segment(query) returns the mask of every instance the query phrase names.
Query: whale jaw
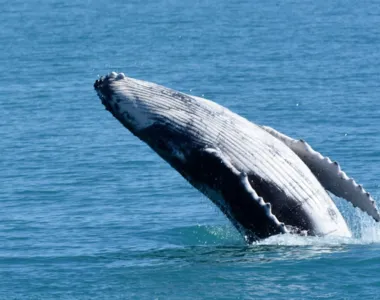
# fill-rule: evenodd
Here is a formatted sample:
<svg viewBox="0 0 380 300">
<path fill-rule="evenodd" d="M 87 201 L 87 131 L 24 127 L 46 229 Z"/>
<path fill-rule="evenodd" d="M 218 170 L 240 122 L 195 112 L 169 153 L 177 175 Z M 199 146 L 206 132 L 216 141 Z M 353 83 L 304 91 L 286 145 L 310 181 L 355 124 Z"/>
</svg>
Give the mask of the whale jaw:
<svg viewBox="0 0 380 300">
<path fill-rule="evenodd" d="M 117 119 L 129 130 L 136 135 L 141 130 L 155 123 L 155 117 L 157 117 L 157 112 L 153 110 L 149 103 L 140 99 L 139 96 L 134 93 L 134 85 L 135 81 L 127 77 L 122 73 L 117 74 L 113 72 L 104 77 L 100 77 L 94 84 L 94 88 L 106 110 L 108 111 Z"/>
</svg>

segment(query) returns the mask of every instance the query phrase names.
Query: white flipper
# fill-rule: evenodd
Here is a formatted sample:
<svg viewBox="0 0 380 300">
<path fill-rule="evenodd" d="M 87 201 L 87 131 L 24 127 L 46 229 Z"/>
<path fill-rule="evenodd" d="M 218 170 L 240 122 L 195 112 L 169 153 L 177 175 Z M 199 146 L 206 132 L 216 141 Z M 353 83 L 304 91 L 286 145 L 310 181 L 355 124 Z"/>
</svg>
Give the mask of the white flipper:
<svg viewBox="0 0 380 300">
<path fill-rule="evenodd" d="M 271 210 L 272 208 L 271 203 L 267 202 L 264 201 L 262 197 L 258 196 L 257 194 L 249 182 L 248 177 L 246 173 L 241 173 L 240 176 L 241 182 L 242 184 L 245 188 L 248 194 L 250 194 L 251 198 L 257 202 L 264 210 L 268 218 L 272 220 L 272 221 L 279 229 L 282 233 L 287 233 L 289 232 L 284 223 L 280 222 L 277 218 L 272 212 Z"/>
<path fill-rule="evenodd" d="M 249 181 L 247 174 L 243 172 L 238 171 L 224 155 L 218 150 L 211 148 L 204 149 L 204 153 L 215 157 L 220 160 L 225 167 L 233 174 L 235 178 L 239 178 L 240 184 L 244 187 L 246 197 L 256 202 L 265 214 L 273 227 L 277 228 L 278 231 L 282 233 L 287 233 L 289 232 L 284 223 L 280 222 L 276 216 L 272 212 L 272 208 L 270 202 L 265 202 L 263 198 L 258 195 L 252 187 Z"/>
<path fill-rule="evenodd" d="M 277 131 L 270 127 L 264 126 L 260 126 L 265 130 L 272 135 L 283 142 L 300 157 L 318 179 L 324 188 L 339 197 L 343 198 L 352 203 L 354 207 L 358 207 L 372 217 L 378 222 L 380 221 L 380 214 L 371 195 L 363 189 L 362 185 L 357 184 L 353 179 L 348 177 L 344 171 L 342 171 L 338 163 L 330 160 L 330 158 L 322 156 L 319 152 L 315 151 L 309 144 L 302 140 L 295 140 Z"/>
</svg>

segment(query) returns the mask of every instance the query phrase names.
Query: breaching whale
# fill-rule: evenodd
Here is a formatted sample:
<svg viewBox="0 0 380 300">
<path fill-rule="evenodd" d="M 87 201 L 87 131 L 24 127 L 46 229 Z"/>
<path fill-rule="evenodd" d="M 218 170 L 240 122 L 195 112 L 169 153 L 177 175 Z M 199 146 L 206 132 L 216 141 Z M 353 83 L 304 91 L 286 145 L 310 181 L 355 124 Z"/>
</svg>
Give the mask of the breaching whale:
<svg viewBox="0 0 380 300">
<path fill-rule="evenodd" d="M 299 233 L 320 236 L 335 236 L 350 237 L 351 233 L 344 219 L 329 195 L 327 191 L 347 200 L 379 222 L 380 216 L 373 199 L 364 189 L 342 171 L 339 165 L 312 149 L 305 141 L 293 139 L 269 127 L 257 125 L 212 101 L 182 93 L 156 84 L 127 77 L 122 73 L 113 72 L 95 81 L 94 87 L 105 108 L 130 131 L 147 144 L 185 178 L 192 185 L 204 194 L 221 210 L 249 242 L 282 233 Z"/>
</svg>

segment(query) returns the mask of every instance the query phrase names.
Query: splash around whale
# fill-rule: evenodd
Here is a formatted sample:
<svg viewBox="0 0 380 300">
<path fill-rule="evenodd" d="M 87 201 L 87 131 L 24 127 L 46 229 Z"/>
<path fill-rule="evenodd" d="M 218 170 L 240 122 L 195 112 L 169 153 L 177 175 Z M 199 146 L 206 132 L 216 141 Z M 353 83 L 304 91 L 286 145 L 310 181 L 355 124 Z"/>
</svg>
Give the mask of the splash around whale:
<svg viewBox="0 0 380 300">
<path fill-rule="evenodd" d="M 345 174 L 337 163 L 315 151 L 305 141 L 293 139 L 269 127 L 257 125 L 212 101 L 189 95 L 152 83 L 127 77 L 122 73 L 111 73 L 95 81 L 94 87 L 105 108 L 130 131 L 147 144 L 185 178 L 189 183 L 208 197 L 227 217 L 249 242 L 282 233 L 297 233 L 320 236 L 335 236 L 350 237 L 351 233 L 344 219 L 329 195 L 327 191 L 345 199 L 369 215 L 378 223 L 380 216 L 374 201 L 368 192 Z"/>
</svg>

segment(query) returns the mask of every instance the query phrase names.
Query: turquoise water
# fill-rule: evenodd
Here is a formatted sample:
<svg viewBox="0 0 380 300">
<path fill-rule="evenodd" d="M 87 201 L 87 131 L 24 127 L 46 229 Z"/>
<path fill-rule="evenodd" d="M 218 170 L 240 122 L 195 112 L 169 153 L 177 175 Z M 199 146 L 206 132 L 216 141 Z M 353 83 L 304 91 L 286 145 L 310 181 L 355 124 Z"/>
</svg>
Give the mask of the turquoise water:
<svg viewBox="0 0 380 300">
<path fill-rule="evenodd" d="M 335 1 L 331 3 L 312 1 L 177 1 L 171 0 L 141 1 L 0 1 L 2 26 L 0 33 L 0 72 L 2 76 L 0 87 L 0 299 L 359 299 L 380 299 L 380 227 L 369 218 L 342 200 L 335 199 L 356 238 L 348 239 L 277 236 L 253 245 L 246 245 L 222 214 L 145 145 L 134 137 L 104 110 L 92 87 L 95 78 L 114 70 L 138 78 L 155 82 L 192 94 L 212 99 L 258 123 L 271 126 L 291 136 L 305 139 L 316 149 L 341 163 L 342 167 L 380 201 L 380 183 L 378 178 L 380 162 L 380 7 L 376 1 Z"/>
</svg>

